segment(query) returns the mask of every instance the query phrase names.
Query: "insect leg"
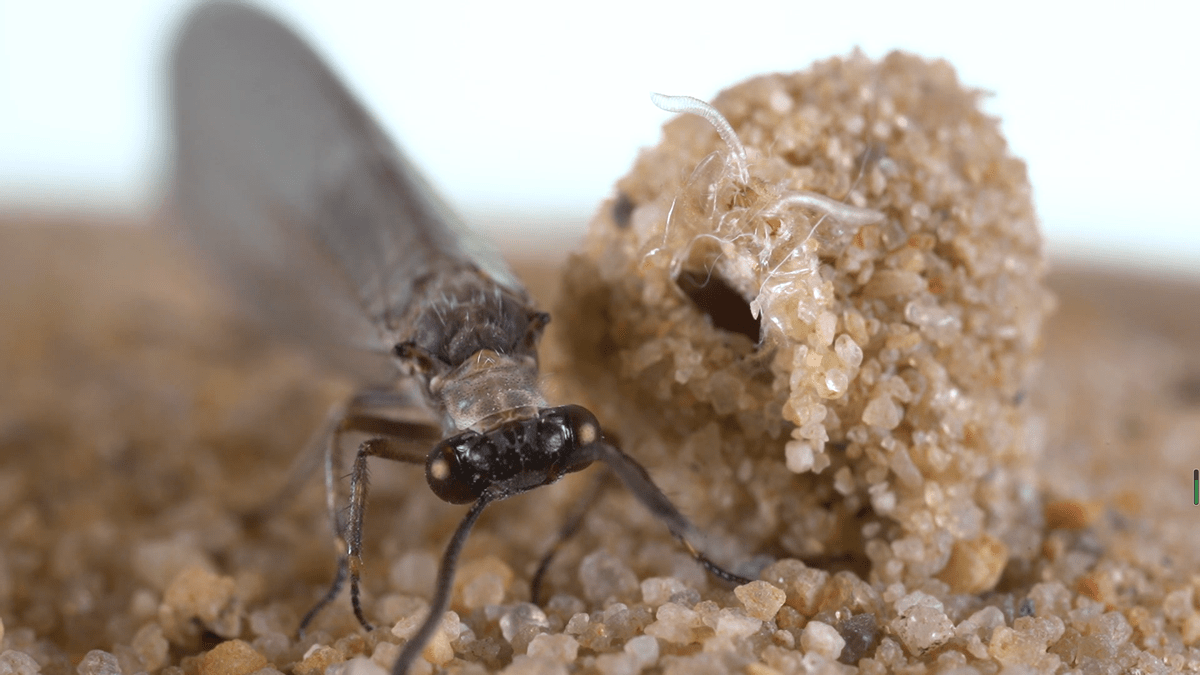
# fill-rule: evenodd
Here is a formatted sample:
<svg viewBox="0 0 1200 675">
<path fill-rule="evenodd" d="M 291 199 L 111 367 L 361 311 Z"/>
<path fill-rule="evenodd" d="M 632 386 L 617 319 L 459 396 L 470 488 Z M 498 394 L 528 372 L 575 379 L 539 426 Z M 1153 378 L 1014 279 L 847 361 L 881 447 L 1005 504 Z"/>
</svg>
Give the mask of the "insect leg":
<svg viewBox="0 0 1200 675">
<path fill-rule="evenodd" d="M 406 463 L 425 464 L 426 453 L 411 453 L 411 444 L 390 438 L 381 437 L 367 440 L 361 444 L 355 459 L 351 475 L 349 509 L 345 535 L 346 557 L 349 569 L 350 596 L 355 616 L 364 629 L 371 631 L 374 627 L 365 619 L 360 602 L 360 579 L 362 567 L 362 533 L 369 483 L 367 459 L 373 456 Z"/>
<path fill-rule="evenodd" d="M 691 541 L 703 539 L 700 532 L 686 519 L 655 484 L 642 466 L 632 458 L 617 448 L 601 441 L 590 446 L 588 450 L 596 460 L 604 462 L 618 477 L 630 491 L 648 510 L 662 521 L 693 557 L 713 575 L 728 582 L 740 585 L 752 581 L 732 573 L 721 567 L 695 548 Z"/>
<path fill-rule="evenodd" d="M 596 503 L 611 483 L 611 472 L 605 470 L 593 484 L 584 499 L 580 500 L 559 532 L 554 543 L 542 558 L 530 584 L 531 603 L 542 606 L 542 599 L 541 594 L 544 577 L 553 559 L 563 544 L 576 534 L 590 508 Z"/>
<path fill-rule="evenodd" d="M 367 457 L 375 456 L 406 463 L 422 464 L 426 461 L 425 449 L 440 437 L 440 429 L 427 425 L 393 420 L 368 414 L 352 413 L 344 416 L 329 438 L 325 454 L 326 502 L 338 552 L 337 571 L 328 591 L 302 619 L 299 629 L 301 636 L 319 611 L 336 598 L 348 577 L 351 583 L 351 599 L 356 618 L 367 631 L 374 629 L 365 619 L 359 602 L 359 581 L 361 573 L 362 527 L 368 488 Z M 360 444 L 351 475 L 349 501 L 345 521 L 339 504 L 343 503 L 339 489 L 341 474 L 340 436 L 352 432 L 368 433 L 376 436 Z"/>
<path fill-rule="evenodd" d="M 302 452 L 298 454 L 289 467 L 284 482 L 269 500 L 242 513 L 242 518 L 249 527 L 258 527 L 278 514 L 303 488 L 310 479 L 327 452 L 327 446 L 338 432 L 340 424 L 346 413 L 346 407 L 340 404 L 332 407 L 318 432 L 314 434 Z"/>
<path fill-rule="evenodd" d="M 469 533 L 486 506 L 492 502 L 506 498 L 511 495 L 498 486 L 492 485 L 486 489 L 466 514 L 448 543 L 440 564 L 435 592 L 429 606 L 429 612 L 421 626 L 404 647 L 393 666 L 392 675 L 406 675 L 410 666 L 423 649 L 439 626 L 450 601 L 457 561 Z"/>
<path fill-rule="evenodd" d="M 328 425 L 318 438 L 323 442 L 323 466 L 326 502 L 326 509 L 338 554 L 335 576 L 326 593 L 301 619 L 297 632 L 299 636 L 303 637 L 308 627 L 322 609 L 336 599 L 347 577 L 348 569 L 344 529 L 338 504 L 341 500 L 338 495 L 339 476 L 341 472 L 341 435 L 348 431 L 347 426 L 348 413 L 345 406 L 336 406 L 329 416 L 336 422 L 332 426 Z"/>
<path fill-rule="evenodd" d="M 341 438 L 344 434 L 358 432 L 381 438 L 385 437 L 418 445 L 424 449 L 439 440 L 441 435 L 439 428 L 427 424 L 399 421 L 367 413 L 353 411 L 364 398 L 360 395 L 346 408 L 335 408 L 334 413 L 340 413 L 340 418 L 332 431 L 326 431 L 322 436 L 327 442 L 324 448 L 324 468 L 326 492 L 326 506 L 339 551 L 346 551 L 344 535 L 346 525 L 342 520 L 340 505 L 344 500 L 339 494 L 339 485 L 343 476 L 342 465 Z M 425 461 L 424 454 L 408 452 L 402 452 L 403 457 L 388 457 L 399 461 L 419 464 Z"/>
</svg>

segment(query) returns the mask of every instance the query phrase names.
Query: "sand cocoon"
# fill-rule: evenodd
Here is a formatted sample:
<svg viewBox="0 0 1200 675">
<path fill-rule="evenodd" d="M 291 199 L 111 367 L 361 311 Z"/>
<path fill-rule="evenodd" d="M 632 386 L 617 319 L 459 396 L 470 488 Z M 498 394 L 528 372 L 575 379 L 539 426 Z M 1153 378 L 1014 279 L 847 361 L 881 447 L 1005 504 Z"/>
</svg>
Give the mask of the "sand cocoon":
<svg viewBox="0 0 1200 675">
<path fill-rule="evenodd" d="M 918 584 L 939 577 L 957 592 L 977 593 L 993 589 L 1010 554 L 1028 560 L 1039 544 L 1029 469 L 1040 450 L 1025 400 L 1044 320 L 1053 302 L 1041 283 L 1045 267 L 1024 164 L 1008 152 L 997 121 L 978 110 L 982 93 L 962 88 L 949 65 L 896 53 L 877 64 L 860 55 L 824 62 L 801 74 L 764 76 L 725 91 L 714 101 L 746 148 L 746 167 L 706 120 L 688 115 L 668 123 L 662 144 L 643 153 L 632 172 L 618 183 L 618 196 L 593 222 L 584 254 L 572 263 L 564 316 L 578 361 L 595 364 L 594 377 L 627 395 L 601 418 L 642 421 L 624 428 L 628 443 L 658 463 L 679 467 L 663 480 L 688 499 L 684 510 L 718 525 L 742 547 L 775 546 L 774 552 L 868 575 L 881 582 Z"/>
</svg>

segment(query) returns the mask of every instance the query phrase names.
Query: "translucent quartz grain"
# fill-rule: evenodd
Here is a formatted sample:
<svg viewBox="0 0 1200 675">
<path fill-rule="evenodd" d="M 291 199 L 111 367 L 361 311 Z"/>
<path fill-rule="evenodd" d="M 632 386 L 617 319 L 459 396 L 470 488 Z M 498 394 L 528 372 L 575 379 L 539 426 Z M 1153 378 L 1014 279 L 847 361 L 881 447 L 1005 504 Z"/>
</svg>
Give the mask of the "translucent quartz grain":
<svg viewBox="0 0 1200 675">
<path fill-rule="evenodd" d="M 796 560 L 780 560 L 762 571 L 761 576 L 772 584 L 783 589 L 786 594 L 786 604 L 806 615 L 814 615 L 817 611 L 817 605 L 831 578 L 829 572 L 819 569 L 811 568 Z"/>
<path fill-rule="evenodd" d="M 254 648 L 271 662 L 278 663 L 286 660 L 293 647 L 291 638 L 287 634 L 280 632 L 266 632 L 253 639 L 251 643 Z M 142 655 L 143 662 L 148 664 L 147 655 Z M 134 647 L 139 649 L 139 643 L 135 641 Z"/>
<path fill-rule="evenodd" d="M 459 622 L 457 616 L 448 616 L 442 621 L 441 630 L 435 632 L 422 651 L 422 657 L 432 664 L 440 666 L 444 665 L 454 658 L 454 651 L 451 641 L 459 635 Z M 453 614 L 447 611 L 447 615 Z"/>
<path fill-rule="evenodd" d="M 641 581 L 640 586 L 643 602 L 652 607 L 657 607 L 671 600 L 672 596 L 683 591 L 687 588 L 680 580 L 670 577 L 652 577 Z"/>
<path fill-rule="evenodd" d="M 660 651 L 657 639 L 649 635 L 642 635 L 630 639 L 624 646 L 623 651 L 627 654 L 631 656 L 639 668 L 645 668 L 650 666 L 658 661 Z"/>
<path fill-rule="evenodd" d="M 363 656 L 357 656 L 336 667 L 336 671 L 330 673 L 330 675 L 387 675 L 388 671 L 375 661 Z"/>
<path fill-rule="evenodd" d="M 545 630 L 549 628 L 549 621 L 543 610 L 537 606 L 530 603 L 520 603 L 508 609 L 501 617 L 499 623 L 503 637 L 507 640 L 511 641 L 518 635 L 531 629 Z"/>
<path fill-rule="evenodd" d="M 879 633 L 878 621 L 873 614 L 864 613 L 851 616 L 838 623 L 837 628 L 845 644 L 839 657 L 842 662 L 850 664 L 856 663 L 873 648 Z"/>
<path fill-rule="evenodd" d="M 813 468 L 815 461 L 815 456 L 812 444 L 808 441 L 792 440 L 787 443 L 785 447 L 785 465 L 788 470 L 794 473 L 805 473 Z"/>
<path fill-rule="evenodd" d="M 1043 618 L 1025 617 L 1016 620 L 1011 628 L 1002 625 L 995 628 L 988 643 L 989 654 L 1003 665 L 1019 665 L 1039 662 L 1050 646 L 1062 637 L 1065 629 L 1063 621 L 1057 617 Z"/>
<path fill-rule="evenodd" d="M 141 662 L 143 668 L 151 672 L 159 670 L 168 663 L 170 645 L 164 636 L 162 629 L 158 624 L 150 623 L 142 627 L 133 637 L 132 646 Z"/>
<path fill-rule="evenodd" d="M 953 636 L 954 626 L 945 613 L 943 604 L 934 597 L 918 590 L 901 598 L 894 603 L 897 616 L 889 625 L 893 634 L 897 636 L 911 654 L 920 655 L 943 644 Z"/>
<path fill-rule="evenodd" d="M 641 633 L 644 628 L 654 621 L 654 613 L 650 608 L 640 605 L 629 606 L 623 603 L 612 603 L 602 611 L 598 622 L 603 624 L 608 635 L 616 642 L 622 642 L 637 634 Z"/>
<path fill-rule="evenodd" d="M 699 614 L 694 610 L 672 603 L 667 603 L 658 608 L 655 621 L 645 629 L 645 634 L 673 643 L 681 645 L 689 644 L 695 641 L 697 637 L 696 631 L 703 625 Z"/>
<path fill-rule="evenodd" d="M 750 616 L 763 621 L 771 621 L 787 599 L 786 592 L 764 581 L 754 581 L 737 587 L 734 591 L 735 595 L 743 605 Z"/>
<path fill-rule="evenodd" d="M 401 646 L 391 642 L 381 641 L 376 646 L 370 657 L 375 664 L 389 671 L 392 666 L 398 657 L 402 648 Z"/>
<path fill-rule="evenodd" d="M 757 632 L 762 627 L 763 621 L 747 615 L 740 610 L 722 609 L 718 614 L 715 631 L 717 637 L 733 640 L 750 636 Z"/>
<path fill-rule="evenodd" d="M 569 635 L 559 635 L 539 634 L 530 641 L 526 653 L 531 657 L 548 659 L 566 664 L 574 661 L 578 652 L 579 644 L 575 638 Z"/>
<path fill-rule="evenodd" d="M 1192 615 L 1195 611 L 1194 597 L 1195 589 L 1191 584 L 1169 592 L 1164 599 L 1162 605 L 1164 615 L 1167 619 L 1177 623 L 1181 623 Z"/>
<path fill-rule="evenodd" d="M 837 659 L 841 654 L 846 642 L 834 627 L 824 622 L 813 620 L 808 623 L 803 630 L 800 641 L 802 649 L 806 652 L 813 652 L 830 659 Z"/>
<path fill-rule="evenodd" d="M 563 630 L 568 634 L 577 635 L 582 633 L 587 628 L 590 623 L 590 615 L 581 612 L 573 615 Z"/>
<path fill-rule="evenodd" d="M 601 550 L 590 554 L 583 559 L 579 571 L 585 597 L 594 602 L 602 602 L 611 598 L 625 598 L 634 596 L 640 591 L 638 578 L 625 562 L 607 551 Z"/>
<path fill-rule="evenodd" d="M 636 675 L 642 670 L 635 658 L 625 652 L 619 653 L 604 653 L 597 656 L 595 660 L 596 670 L 603 675 Z"/>
<path fill-rule="evenodd" d="M 447 611 L 443 615 L 439 628 L 433 635 L 422 654 L 425 659 L 440 666 L 455 657 L 452 642 L 460 637 L 464 625 L 455 611 Z M 411 615 L 399 620 L 391 629 L 392 634 L 402 639 L 410 639 L 420 628 L 427 614 L 427 608 L 422 608 Z"/>
<path fill-rule="evenodd" d="M 133 567 L 139 578 L 147 582 L 160 592 L 164 590 L 180 572 L 189 567 L 199 565 L 210 571 L 214 568 L 206 552 L 199 547 L 192 537 L 183 535 L 170 538 L 145 541 L 136 546 L 132 552 L 131 559 Z"/>
<path fill-rule="evenodd" d="M 500 605 L 503 601 L 514 575 L 513 571 L 505 562 L 494 556 L 487 556 L 480 559 L 469 561 L 462 566 L 455 578 L 455 587 L 464 609 L 479 609 L 491 605 Z"/>
<path fill-rule="evenodd" d="M 76 669 L 77 675 L 121 675 L 121 671 L 116 655 L 100 650 L 91 650 L 84 657 Z"/>
<path fill-rule="evenodd" d="M 215 574 L 204 566 L 192 565 L 183 569 L 172 579 L 164 592 L 163 601 L 159 609 L 159 619 L 169 640 L 181 641 L 198 634 L 200 626 L 221 636 L 230 637 L 238 635 L 241 628 L 241 604 L 236 592 L 236 581 L 232 577 Z"/>
</svg>

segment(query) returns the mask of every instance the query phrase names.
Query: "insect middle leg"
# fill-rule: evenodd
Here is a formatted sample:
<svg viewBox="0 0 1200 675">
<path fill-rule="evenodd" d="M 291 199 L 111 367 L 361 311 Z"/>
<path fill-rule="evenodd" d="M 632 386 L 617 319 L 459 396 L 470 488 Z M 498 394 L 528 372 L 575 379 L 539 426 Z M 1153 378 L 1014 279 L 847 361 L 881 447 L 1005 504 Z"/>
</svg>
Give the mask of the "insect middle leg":
<svg viewBox="0 0 1200 675">
<path fill-rule="evenodd" d="M 542 588 L 545 575 L 556 555 L 563 545 L 578 532 L 587 514 L 612 483 L 612 474 L 606 467 L 599 477 L 595 479 L 584 498 L 578 501 L 573 511 L 557 534 L 553 543 L 543 556 L 530 582 L 531 603 L 542 606 Z"/>
<path fill-rule="evenodd" d="M 330 436 L 325 455 L 325 470 L 327 507 L 338 550 L 337 571 L 328 591 L 302 619 L 299 629 L 301 635 L 321 610 L 336 598 L 348 578 L 350 582 L 351 601 L 356 618 L 367 631 L 373 630 L 373 626 L 366 620 L 361 607 L 359 583 L 362 569 L 362 534 L 369 483 L 368 458 L 377 457 L 410 464 L 425 464 L 427 449 L 440 439 L 441 431 L 432 425 L 398 421 L 370 414 L 352 413 L 346 415 Z M 350 474 L 348 505 L 344 511 L 340 506 L 343 502 L 340 489 L 342 474 L 340 443 L 342 435 L 352 432 L 368 433 L 371 437 L 361 443 L 355 457 Z"/>
</svg>

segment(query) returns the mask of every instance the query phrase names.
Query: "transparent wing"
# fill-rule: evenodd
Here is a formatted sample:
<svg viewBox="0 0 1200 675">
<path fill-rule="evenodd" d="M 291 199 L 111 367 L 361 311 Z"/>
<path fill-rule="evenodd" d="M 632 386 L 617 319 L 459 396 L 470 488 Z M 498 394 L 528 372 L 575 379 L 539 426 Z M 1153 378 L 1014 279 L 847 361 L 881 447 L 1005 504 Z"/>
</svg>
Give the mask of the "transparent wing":
<svg viewBox="0 0 1200 675">
<path fill-rule="evenodd" d="M 174 50 L 171 78 L 176 166 L 175 202 L 190 239 L 220 266 L 241 298 L 280 336 L 305 343 L 333 364 L 379 380 L 381 359 L 396 343 L 399 318 L 412 301 L 420 279 L 473 263 L 516 292 L 525 293 L 496 254 L 465 234 L 466 229 L 315 54 L 289 29 L 254 8 L 232 3 L 210 3 L 195 10 L 187 20 Z"/>
</svg>

